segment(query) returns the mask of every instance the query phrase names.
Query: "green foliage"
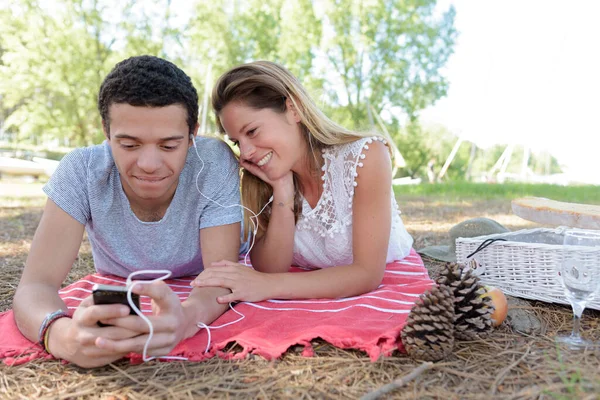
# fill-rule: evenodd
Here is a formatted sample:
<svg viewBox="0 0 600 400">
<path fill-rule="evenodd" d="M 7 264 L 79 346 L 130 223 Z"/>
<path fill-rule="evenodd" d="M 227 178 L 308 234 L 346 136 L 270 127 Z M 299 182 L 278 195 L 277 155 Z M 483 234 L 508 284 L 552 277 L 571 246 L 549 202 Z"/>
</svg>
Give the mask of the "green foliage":
<svg viewBox="0 0 600 400">
<path fill-rule="evenodd" d="M 314 14 L 310 0 L 250 0 L 233 4 L 227 1 L 204 2 L 200 1 L 195 4 L 195 10 L 186 33 L 188 44 L 187 58 L 190 64 L 198 67 L 188 71 L 194 80 L 201 96 L 205 90 L 211 90 L 211 84 L 206 88 L 205 77 L 210 66 L 213 79 L 234 66 L 254 60 L 267 60 L 281 63 L 293 72 L 309 89 L 318 86 L 319 79 L 314 79 L 310 73 L 314 56 L 313 50 L 318 44 L 321 33 L 319 24 Z M 211 129 L 215 127 L 213 116 L 208 112 Z"/>
<path fill-rule="evenodd" d="M 406 162 L 406 167 L 399 173 L 403 176 L 419 177 L 427 182 L 427 166 L 431 161 L 436 176 L 439 174 L 457 142 L 460 138 L 442 126 L 421 126 L 418 121 L 411 121 L 407 126 L 400 128 L 396 125 L 391 127 L 396 132 L 392 135 Z M 469 180 L 488 175 L 506 149 L 508 145 L 497 145 L 486 149 L 482 149 L 467 141 L 462 141 L 442 180 L 449 181 Z M 530 173 L 545 175 L 549 173 L 557 173 L 562 172 L 556 159 L 547 153 L 530 153 L 528 159 L 528 166 Z M 521 174 L 525 148 L 521 146 L 513 146 L 510 161 L 506 169 L 506 173 Z M 496 168 L 496 174 L 500 168 Z"/>
<path fill-rule="evenodd" d="M 424 132 L 419 124 L 413 123 L 407 126 L 402 132 L 393 136 L 394 139 L 400 151 L 406 162 L 406 167 L 403 169 L 405 174 L 414 178 L 419 177 L 424 178 L 426 175 L 426 167 L 431 157 L 432 151 L 424 137 Z"/>
<path fill-rule="evenodd" d="M 427 168 L 429 163 L 433 162 L 435 175 L 438 175 L 457 141 L 458 137 L 442 127 L 423 127 L 417 121 L 413 121 L 393 135 L 395 141 L 406 162 L 406 167 L 400 173 L 415 178 L 420 178 L 427 181 Z M 448 180 L 458 180 L 465 179 L 470 155 L 470 143 L 463 142 L 455 156 L 443 179 Z"/>
<path fill-rule="evenodd" d="M 480 156 L 474 161 L 475 167 L 478 171 L 490 171 L 499 159 L 506 148 L 506 145 L 495 145 L 487 149 L 480 151 Z"/>
<path fill-rule="evenodd" d="M 100 120 L 96 107 L 96 97 L 102 80 L 115 63 L 129 55 L 143 53 L 156 54 L 162 45 L 161 41 L 153 42 L 151 24 L 143 10 L 138 6 L 133 13 L 136 1 L 97 0 L 91 2 L 80 0 L 66 0 L 56 1 L 51 4 L 29 0 L 25 1 L 10 1 L 11 5 L 0 13 L 0 36 L 2 40 L 2 62 L 0 66 L 0 93 L 5 114 L 4 129 L 17 133 L 19 141 L 28 141 L 37 143 L 56 138 L 72 145 L 85 145 L 100 141 L 103 137 Z M 109 16 L 113 13 L 123 16 L 123 21 L 112 21 Z M 155 5 L 147 2 L 146 7 L 151 8 Z M 120 37 L 125 37 L 121 42 L 116 40 Z"/>
<path fill-rule="evenodd" d="M 547 152 L 541 153 L 530 153 L 528 159 L 528 167 L 531 172 L 540 175 L 553 174 L 563 172 L 557 160 Z M 478 151 L 479 156 L 474 162 L 474 169 L 481 172 L 490 171 L 501 157 L 503 152 L 507 149 L 507 145 L 496 145 L 487 149 Z M 524 150 L 523 146 L 512 146 L 511 157 L 506 169 L 507 172 L 517 173 L 521 173 L 523 166 L 524 154 Z"/>
<path fill-rule="evenodd" d="M 314 14 L 311 0 L 248 0 L 243 2 L 236 2 L 235 7 L 230 1 L 197 2 L 186 34 L 189 40 L 188 57 L 191 64 L 199 66 L 196 70 L 190 72 L 199 84 L 200 91 L 204 91 L 204 78 L 209 64 L 211 64 L 213 76 L 217 76 L 236 65 L 255 60 L 267 60 L 282 63 L 311 89 L 317 86 L 313 83 L 319 81 L 312 78 L 311 71 L 314 55 L 314 48 L 318 46 L 321 34 L 321 26 Z"/>
<path fill-rule="evenodd" d="M 449 183 L 395 186 L 394 189 L 397 196 L 418 196 L 437 197 L 444 200 L 461 200 L 465 201 L 481 199 L 511 199 L 528 196 L 543 197 L 555 200 L 579 203 L 600 205 L 600 186 L 585 185 L 579 186 L 564 186 L 545 184 L 536 184 L 514 183 L 496 184 L 461 182 L 453 182 Z"/>
<path fill-rule="evenodd" d="M 83 21 L 77 21 L 69 16 L 76 11 L 76 2 L 64 2 L 64 8 L 52 16 L 43 12 L 38 4 L 31 1 L 16 3 L 3 17 L 1 32 L 6 50 L 3 55 L 3 64 L 0 70 L 0 91 L 3 95 L 4 106 L 13 110 L 5 121 L 5 129 L 18 131 L 20 139 L 35 136 L 39 139 L 68 137 L 78 142 L 84 142 L 96 128 L 97 113 L 91 112 L 94 108 L 93 99 L 88 95 L 99 86 L 97 60 L 105 60 L 105 49 L 101 44 L 95 45 L 88 29 L 94 29 Z M 75 36 L 81 40 L 72 40 Z"/>
<path fill-rule="evenodd" d="M 436 126 L 427 128 L 426 139 L 429 147 L 432 149 L 430 158 L 434 160 L 434 169 L 437 175 L 443 167 L 452 150 L 457 143 L 459 138 L 445 128 L 440 126 Z M 442 181 L 465 180 L 470 156 L 471 143 L 463 141 L 460 145 L 445 174 Z"/>
<path fill-rule="evenodd" d="M 339 81 L 326 82 L 326 90 L 333 102 L 341 101 L 352 122 L 351 128 L 360 129 L 365 127 L 368 119 L 367 107 L 370 103 L 377 112 L 386 109 L 399 108 L 413 121 L 419 112 L 446 94 L 448 83 L 440 73 L 452 51 L 456 36 L 454 25 L 455 12 L 453 6 L 440 16 L 435 15 L 436 0 L 374 0 L 370 1 L 354 0 L 330 0 L 323 3 L 325 17 L 333 32 L 325 40 L 324 54 L 339 77 Z M 343 98 L 338 100 L 339 85 L 342 89 Z"/>
<path fill-rule="evenodd" d="M 297 0 L 195 1 L 189 8 L 190 12 L 175 19 L 170 1 L 154 0 L 139 2 L 132 0 L 7 0 L 9 6 L 0 10 L 0 125 L 21 143 L 43 143 L 57 138 L 61 144 L 76 146 L 97 143 L 103 139 L 96 103 L 97 92 L 102 80 L 115 63 L 131 55 L 152 54 L 168 58 L 180 65 L 192 77 L 201 97 L 210 89 L 216 77 L 228 69 L 243 62 L 264 59 L 281 63 L 297 76 L 323 110 L 335 121 L 350 128 L 373 129 L 374 120 L 367 110 L 370 105 L 376 114 L 384 110 L 395 117 L 388 121 L 394 133 L 399 131 L 399 112 L 415 123 L 418 111 L 432 104 L 446 93 L 448 83 L 440 72 L 451 53 L 456 38 L 453 7 L 440 13 L 435 9 L 436 0 Z M 411 175 L 421 174 L 428 156 L 418 140 L 422 133 L 411 125 L 401 143 L 407 152 L 414 152 Z M 212 72 L 212 82 L 205 83 L 209 67 Z"/>
</svg>

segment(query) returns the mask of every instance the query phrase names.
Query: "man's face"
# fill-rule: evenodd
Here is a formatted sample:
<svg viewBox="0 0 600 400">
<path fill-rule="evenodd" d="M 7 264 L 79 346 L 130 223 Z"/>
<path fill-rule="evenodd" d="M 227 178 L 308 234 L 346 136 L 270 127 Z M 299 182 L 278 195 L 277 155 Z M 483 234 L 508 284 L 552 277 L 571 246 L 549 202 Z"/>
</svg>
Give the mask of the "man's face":
<svg viewBox="0 0 600 400">
<path fill-rule="evenodd" d="M 109 107 L 110 125 L 109 143 L 120 177 L 123 188 L 130 202 L 145 208 L 151 208 L 168 205 L 175 192 L 180 174 L 185 164 L 188 149 L 191 144 L 187 122 L 187 112 L 182 106 L 174 105 L 163 107 L 138 107 L 127 104 L 114 104 Z"/>
</svg>

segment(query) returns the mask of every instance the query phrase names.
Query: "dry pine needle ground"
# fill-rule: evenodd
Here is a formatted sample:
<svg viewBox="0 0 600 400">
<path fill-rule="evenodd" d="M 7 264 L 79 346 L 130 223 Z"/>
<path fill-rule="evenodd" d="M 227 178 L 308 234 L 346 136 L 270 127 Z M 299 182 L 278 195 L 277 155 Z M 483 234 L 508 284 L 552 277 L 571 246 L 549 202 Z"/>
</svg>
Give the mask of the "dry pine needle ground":
<svg viewBox="0 0 600 400">
<path fill-rule="evenodd" d="M 301 357 L 301 348 L 291 348 L 282 359 L 270 362 L 253 356 L 241 361 L 226 361 L 215 359 L 200 363 L 156 362 L 133 366 L 123 362 L 93 370 L 85 370 L 56 361 L 37 361 L 14 367 L 0 366 L 0 399 L 48 398 L 115 399 L 257 398 L 312 399 L 355 399 L 408 375 L 422 364 L 399 353 L 372 363 L 362 352 L 337 349 L 320 340 L 315 340 L 316 356 L 311 358 Z M 529 337 L 512 331 L 506 323 L 485 340 L 458 343 L 448 358 L 427 368 L 401 387 L 387 394 L 384 398 L 421 399 L 600 399 L 600 353 L 569 351 L 555 346 L 553 338 L 557 332 L 569 330 L 571 326 L 571 308 L 540 302 L 529 302 L 527 308 L 542 320 L 542 334 Z M 452 203 L 434 201 L 423 198 L 399 198 L 407 228 L 416 239 L 415 248 L 443 243 L 450 227 L 466 218 L 484 216 L 495 219 L 512 229 L 533 227 L 511 214 L 509 201 L 500 200 Z M 43 205 L 43 199 L 0 199 L 0 311 L 9 308 Z M 75 280 L 93 271 L 89 246 L 85 242 L 68 281 Z M 600 341 L 600 312 L 586 310 L 582 324 L 587 337 Z M 426 265 L 434 277 L 441 264 L 425 259 Z"/>
</svg>

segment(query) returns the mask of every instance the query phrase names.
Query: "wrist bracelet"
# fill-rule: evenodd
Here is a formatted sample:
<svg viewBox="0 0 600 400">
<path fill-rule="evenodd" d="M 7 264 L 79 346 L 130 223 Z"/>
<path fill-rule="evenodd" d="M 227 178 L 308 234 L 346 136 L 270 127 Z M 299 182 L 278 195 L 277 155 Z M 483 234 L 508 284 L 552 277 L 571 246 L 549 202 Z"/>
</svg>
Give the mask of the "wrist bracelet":
<svg viewBox="0 0 600 400">
<path fill-rule="evenodd" d="M 38 338 L 38 343 L 43 347 L 46 352 L 48 352 L 48 334 L 50 326 L 57 320 L 64 317 L 71 318 L 70 314 L 64 310 L 60 309 L 48 314 L 43 321 L 40 327 Z"/>
</svg>

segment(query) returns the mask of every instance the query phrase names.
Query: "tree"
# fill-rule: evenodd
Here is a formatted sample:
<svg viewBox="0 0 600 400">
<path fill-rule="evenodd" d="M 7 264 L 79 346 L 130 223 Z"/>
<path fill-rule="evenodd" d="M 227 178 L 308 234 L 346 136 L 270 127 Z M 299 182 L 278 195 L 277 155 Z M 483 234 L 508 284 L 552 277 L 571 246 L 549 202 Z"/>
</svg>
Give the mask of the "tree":
<svg viewBox="0 0 600 400">
<path fill-rule="evenodd" d="M 2 21 L 2 33 L 6 41 L 7 50 L 3 56 L 3 63 L 0 73 L 2 84 L 0 90 L 5 97 L 6 104 L 14 109 L 5 122 L 8 127 L 17 130 L 21 139 L 33 138 L 33 140 L 54 137 L 71 139 L 78 143 L 90 143 L 94 136 L 94 127 L 100 125 L 90 110 L 94 109 L 92 93 L 92 87 L 98 88 L 98 62 L 103 63 L 106 59 L 106 49 L 101 43 L 94 43 L 93 37 L 83 24 L 77 24 L 72 20 L 61 17 L 51 17 L 34 0 L 13 5 L 9 16 Z M 63 16 L 77 5 L 73 2 L 64 4 Z"/>
<path fill-rule="evenodd" d="M 164 41 L 152 42 L 152 35 L 145 36 L 152 24 L 143 10 L 138 7 L 134 13 L 135 1 L 129 0 L 124 2 L 95 0 L 57 0 L 49 4 L 31 0 L 13 1 L 10 7 L 0 15 L 0 33 L 4 52 L 0 66 L 0 91 L 4 108 L 10 111 L 5 122 L 5 128 L 17 131 L 19 139 L 36 142 L 52 138 L 65 139 L 75 146 L 100 142 L 103 137 L 100 120 L 96 107 L 98 90 L 104 77 L 116 62 L 128 55 L 143 53 L 155 54 L 161 51 Z M 114 21 L 107 15 L 115 10 L 127 22 Z M 150 9 L 153 4 L 145 3 Z M 133 15 L 140 15 L 137 21 Z"/>
<path fill-rule="evenodd" d="M 302 80 L 311 71 L 314 48 L 318 43 L 320 36 L 320 24 L 313 13 L 311 0 L 253 0 L 229 2 L 224 0 L 209 3 L 200 1 L 196 3 L 194 15 L 191 19 L 188 31 L 190 53 L 199 64 L 212 64 L 213 71 L 219 74 L 232 67 L 247 62 L 262 59 L 282 63 Z"/>
<path fill-rule="evenodd" d="M 325 3 L 324 12 L 327 26 L 331 27 L 332 32 L 325 40 L 324 55 L 339 79 L 330 82 L 326 89 L 331 99 L 344 104 L 354 128 L 362 128 L 367 122 L 367 104 L 369 103 L 379 112 L 385 109 L 392 111 L 397 108 L 407 115 L 410 121 L 416 120 L 419 111 L 432 104 L 447 93 L 448 81 L 439 73 L 451 54 L 456 35 L 454 25 L 455 10 L 452 6 L 438 17 L 435 13 L 436 0 L 330 0 Z M 340 88 L 344 96 L 338 99 Z"/>
<path fill-rule="evenodd" d="M 432 156 L 432 151 L 424 137 L 423 129 L 418 123 L 414 122 L 408 124 L 401 132 L 393 136 L 402 155 L 406 162 L 406 166 L 403 171 L 412 178 L 425 177 L 426 173 L 425 168 Z"/>
<path fill-rule="evenodd" d="M 430 126 L 424 127 L 420 125 L 418 121 L 412 121 L 393 135 L 406 162 L 405 172 L 413 178 L 419 177 L 426 178 L 426 168 L 429 162 L 433 161 L 435 166 L 434 169 L 436 177 L 446 161 L 458 139 L 458 137 L 442 126 Z M 445 180 L 458 180 L 465 179 L 465 175 L 467 170 L 470 157 L 470 147 L 465 141 L 459 148 L 444 177 Z"/>
<path fill-rule="evenodd" d="M 556 158 L 547 152 L 531 152 L 527 164 L 532 173 L 542 175 L 561 173 L 562 170 Z M 478 170 L 484 172 L 490 172 L 508 146 L 507 144 L 498 144 L 484 150 L 482 156 L 476 162 Z M 522 145 L 512 145 L 512 151 L 510 159 L 505 172 L 518 174 L 522 172 L 523 157 L 524 149 Z"/>
<path fill-rule="evenodd" d="M 189 16 L 173 27 L 171 0 L 151 0 L 143 2 L 132 0 L 5 0 L 11 4 L 0 12 L 0 108 L 6 117 L 4 127 L 18 133 L 20 140 L 34 140 L 50 138 L 68 139 L 73 146 L 96 143 L 102 139 L 101 126 L 96 108 L 97 91 L 104 76 L 117 61 L 134 54 L 152 54 L 165 57 L 177 63 L 189 73 L 202 97 L 209 65 L 214 78 L 235 65 L 254 60 L 265 59 L 281 63 L 299 78 L 322 108 L 336 121 L 350 128 L 361 128 L 370 125 L 366 105 L 372 105 L 377 113 L 386 110 L 391 117 L 386 121 L 397 126 L 399 110 L 409 117 L 409 121 L 417 121 L 418 111 L 432 104 L 447 92 L 447 83 L 440 70 L 451 53 L 455 38 L 453 7 L 438 15 L 433 0 L 238 0 L 196 1 Z"/>
<path fill-rule="evenodd" d="M 204 77 L 210 63 L 213 76 L 218 76 L 233 67 L 243 63 L 258 60 L 267 60 L 281 63 L 299 78 L 309 88 L 318 86 L 314 82 L 320 82 L 311 75 L 315 47 L 319 44 L 321 33 L 320 21 L 316 19 L 311 0 L 262 0 L 228 1 L 223 0 L 208 3 L 201 1 L 196 3 L 194 14 L 187 29 L 187 36 L 189 63 L 195 66 L 191 70 L 200 91 L 204 90 Z"/>
</svg>

